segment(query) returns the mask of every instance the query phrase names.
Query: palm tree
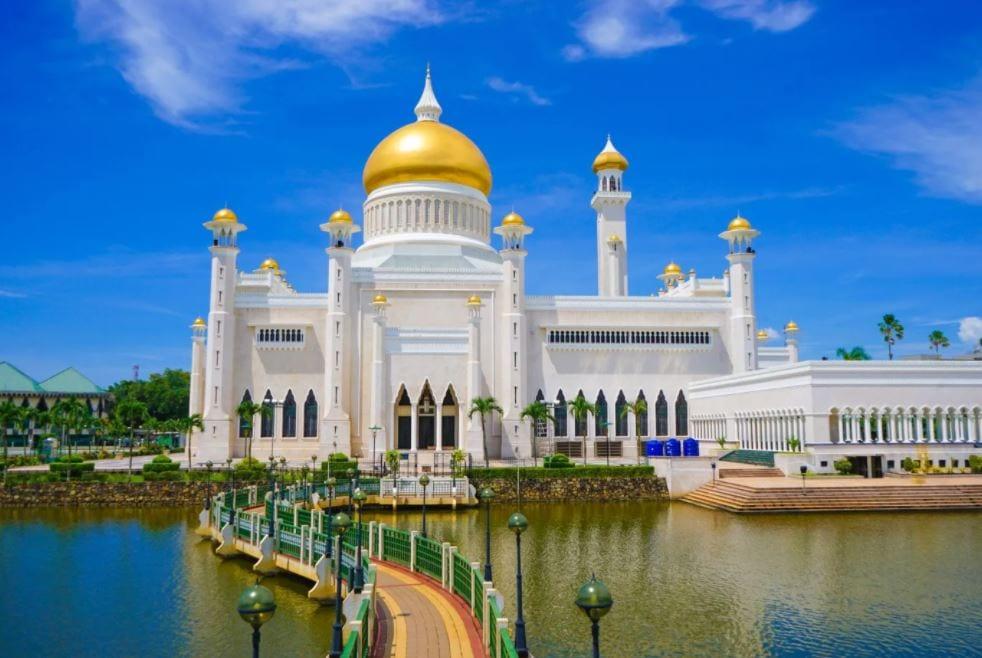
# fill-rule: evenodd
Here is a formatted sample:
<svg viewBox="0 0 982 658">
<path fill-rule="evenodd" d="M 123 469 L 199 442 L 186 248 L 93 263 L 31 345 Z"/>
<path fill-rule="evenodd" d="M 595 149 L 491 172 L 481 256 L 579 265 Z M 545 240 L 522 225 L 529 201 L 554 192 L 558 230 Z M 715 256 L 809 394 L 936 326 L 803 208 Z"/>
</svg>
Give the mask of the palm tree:
<svg viewBox="0 0 982 658">
<path fill-rule="evenodd" d="M 940 357 L 940 350 L 943 346 L 945 348 L 950 346 L 950 341 L 941 330 L 934 330 L 929 335 L 929 342 L 931 346 Z"/>
<path fill-rule="evenodd" d="M 882 320 L 878 325 L 879 330 L 888 348 L 888 356 L 891 361 L 893 357 L 892 348 L 896 341 L 904 338 L 904 328 L 901 322 L 892 314 L 885 314 Z"/>
<path fill-rule="evenodd" d="M 626 402 L 620 414 L 626 417 L 628 413 L 633 413 L 635 418 L 635 424 L 637 448 L 637 460 L 639 464 L 642 450 L 641 444 L 642 438 L 641 417 L 648 412 L 648 406 L 647 401 L 643 398 L 639 398 L 634 402 Z"/>
<path fill-rule="evenodd" d="M 181 433 L 184 434 L 186 441 L 186 447 L 188 458 L 188 472 L 191 473 L 192 466 L 191 457 L 191 437 L 194 430 L 204 431 L 203 419 L 201 414 L 196 413 L 186 417 L 177 419 L 177 425 Z"/>
<path fill-rule="evenodd" d="M 51 412 L 53 424 L 57 425 L 60 430 L 63 444 L 67 442 L 69 458 L 72 454 L 72 447 L 71 434 L 73 430 L 78 430 L 84 422 L 85 416 L 90 415 L 87 409 L 78 398 L 65 398 L 56 402 L 53 406 Z"/>
<path fill-rule="evenodd" d="M 247 439 L 246 459 L 250 460 L 252 456 L 252 443 L 254 439 L 254 433 L 255 425 L 254 420 L 256 415 L 264 413 L 264 406 L 253 402 L 249 400 L 244 400 L 236 407 L 236 414 L 241 421 L 245 422 L 247 430 L 249 428 L 249 435 Z"/>
<path fill-rule="evenodd" d="M 577 424 L 584 422 L 590 414 L 596 415 L 596 405 L 587 401 L 581 392 L 573 400 L 568 403 L 568 410 L 573 416 Z M 585 466 L 587 462 L 586 434 L 585 432 L 582 438 L 582 449 L 584 464 Z"/>
<path fill-rule="evenodd" d="M 3 483 L 6 487 L 8 465 L 8 427 L 13 425 L 20 417 L 20 409 L 9 400 L 4 400 L 0 405 L 0 440 L 2 440 L 3 462 Z"/>
<path fill-rule="evenodd" d="M 489 468 L 489 458 L 487 444 L 487 435 L 486 420 L 492 416 L 494 412 L 503 413 L 503 411 L 496 401 L 494 397 L 489 396 L 487 397 L 479 397 L 472 399 L 468 417 L 473 418 L 474 414 L 480 414 L 482 434 L 482 439 L 484 454 L 485 468 Z"/>
<path fill-rule="evenodd" d="M 132 399 L 125 399 L 116 406 L 115 412 L 118 422 L 130 432 L 129 451 L 128 479 L 132 481 L 132 469 L 133 449 L 135 441 L 135 432 L 148 420 L 148 411 L 145 403 Z"/>
<path fill-rule="evenodd" d="M 539 424 L 549 421 L 555 422 L 555 418 L 550 412 L 549 407 L 542 401 L 536 400 L 525 406 L 520 415 L 521 420 L 527 419 L 531 420 L 531 433 L 533 460 L 536 465 L 537 452 L 536 447 L 536 428 Z"/>
<path fill-rule="evenodd" d="M 848 350 L 845 348 L 839 348 L 835 351 L 837 356 L 844 360 L 851 361 L 862 361 L 869 360 L 871 358 L 864 348 L 857 346 Z"/>
<path fill-rule="evenodd" d="M 23 408 L 24 415 L 26 416 L 26 421 L 21 421 L 29 423 L 28 432 L 28 441 L 31 446 L 33 451 L 40 454 L 40 445 L 35 445 L 34 434 L 38 431 L 47 428 L 50 432 L 51 420 L 51 415 L 50 411 L 30 408 Z"/>
</svg>

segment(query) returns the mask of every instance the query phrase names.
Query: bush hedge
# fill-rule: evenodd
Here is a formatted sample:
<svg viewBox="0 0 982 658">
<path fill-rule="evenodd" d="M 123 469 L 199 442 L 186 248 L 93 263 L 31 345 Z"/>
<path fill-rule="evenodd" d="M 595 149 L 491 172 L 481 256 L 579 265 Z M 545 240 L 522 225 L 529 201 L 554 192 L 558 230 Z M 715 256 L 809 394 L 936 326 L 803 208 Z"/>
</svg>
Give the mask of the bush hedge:
<svg viewBox="0 0 982 658">
<path fill-rule="evenodd" d="M 74 459 L 70 461 L 58 461 L 52 462 L 49 466 L 51 473 L 64 474 L 69 474 L 73 476 L 79 475 L 85 472 L 93 472 L 95 465 L 93 462 L 87 462 L 75 461 Z"/>
<path fill-rule="evenodd" d="M 161 474 L 167 472 L 174 472 L 180 470 L 180 464 L 173 461 L 165 455 L 162 454 L 157 456 L 150 462 L 143 465 L 142 470 L 144 474 Z"/>
<path fill-rule="evenodd" d="M 543 468 L 570 468 L 576 465 L 571 461 L 569 457 L 563 454 L 546 455 L 543 459 Z"/>
<path fill-rule="evenodd" d="M 848 459 L 843 459 L 839 460 L 835 460 L 833 463 L 835 470 L 841 475 L 847 475 L 851 473 L 852 469 L 852 462 Z"/>
<path fill-rule="evenodd" d="M 598 466 L 573 466 L 565 468 L 530 467 L 521 469 L 521 477 L 528 479 L 573 478 L 606 478 L 610 477 L 645 478 L 654 476 L 654 466 Z M 469 470 L 468 475 L 472 480 L 481 480 L 503 478 L 514 478 L 516 469 L 509 467 L 500 467 L 496 468 L 477 468 Z"/>
<path fill-rule="evenodd" d="M 969 465 L 971 473 L 978 474 L 982 474 L 982 456 L 974 455 L 969 457 Z"/>
</svg>

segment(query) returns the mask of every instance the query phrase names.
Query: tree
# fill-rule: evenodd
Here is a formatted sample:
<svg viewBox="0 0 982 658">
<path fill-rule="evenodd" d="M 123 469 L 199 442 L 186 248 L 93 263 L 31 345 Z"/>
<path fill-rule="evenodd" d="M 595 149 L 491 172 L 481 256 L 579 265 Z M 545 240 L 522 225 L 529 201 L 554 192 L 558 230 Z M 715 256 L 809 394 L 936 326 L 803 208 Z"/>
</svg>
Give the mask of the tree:
<svg viewBox="0 0 982 658">
<path fill-rule="evenodd" d="M 167 369 L 160 373 L 152 373 L 147 380 L 123 380 L 109 387 L 109 391 L 116 405 L 130 399 L 142 402 L 147 406 L 149 415 L 159 420 L 178 419 L 186 416 L 189 403 L 190 375 L 187 371 Z"/>
<path fill-rule="evenodd" d="M 270 407 L 255 403 L 249 400 L 244 400 L 236 407 L 236 414 L 241 421 L 245 423 L 246 428 L 250 430 L 247 440 L 246 460 L 252 459 L 252 443 L 254 439 L 254 433 L 255 425 L 254 420 L 256 415 L 261 414 L 269 414 L 266 410 Z"/>
<path fill-rule="evenodd" d="M 851 361 L 862 361 L 869 360 L 871 358 L 864 348 L 857 346 L 851 349 L 841 348 L 841 347 L 836 350 L 836 356 L 837 356 L 844 360 Z"/>
<path fill-rule="evenodd" d="M 20 409 L 9 400 L 4 400 L 0 405 L 0 440 L 2 440 L 3 464 L 3 480 L 4 486 L 6 486 L 8 466 L 8 428 L 14 424 L 20 417 Z"/>
<path fill-rule="evenodd" d="M 115 410 L 115 415 L 119 423 L 128 430 L 130 435 L 129 446 L 128 480 L 132 480 L 132 467 L 133 451 L 135 440 L 135 434 L 136 430 L 142 427 L 149 417 L 146 404 L 134 399 L 128 399 L 116 405 Z"/>
<path fill-rule="evenodd" d="M 482 441 L 484 454 L 485 468 L 489 468 L 489 457 L 487 443 L 487 430 L 486 423 L 488 418 L 491 418 L 494 412 L 503 413 L 503 411 L 496 401 L 494 397 L 489 396 L 487 397 L 479 397 L 472 399 L 468 417 L 471 418 L 476 414 L 480 415 L 482 433 Z"/>
<path fill-rule="evenodd" d="M 642 439 L 641 417 L 647 413 L 648 409 L 647 401 L 643 398 L 639 398 L 632 402 L 626 402 L 620 414 L 625 417 L 630 413 L 634 413 L 637 448 L 637 460 L 639 464 L 642 451 L 641 443 Z"/>
<path fill-rule="evenodd" d="M 581 392 L 573 400 L 568 403 L 568 409 L 575 419 L 576 424 L 586 421 L 589 415 L 596 414 L 596 405 L 587 401 Z M 584 465 L 587 461 L 586 433 L 583 434 L 582 441 L 582 448 Z"/>
<path fill-rule="evenodd" d="M 520 415 L 521 420 L 527 419 L 531 420 L 531 436 L 533 451 L 533 459 L 537 459 L 536 440 L 536 427 L 541 423 L 549 421 L 555 422 L 555 418 L 550 412 L 549 407 L 542 401 L 536 400 L 525 406 Z"/>
<path fill-rule="evenodd" d="M 891 361 L 893 357 L 892 348 L 897 340 L 902 340 L 904 336 L 904 328 L 901 322 L 892 314 L 885 314 L 882 320 L 878 325 L 879 330 L 888 348 L 888 356 Z"/>
<path fill-rule="evenodd" d="M 79 430 L 85 422 L 85 418 L 92 415 L 86 406 L 77 398 L 64 398 L 59 400 L 52 406 L 51 414 L 53 423 L 59 427 L 63 444 L 67 441 L 69 458 L 72 454 L 71 432 Z"/>
<path fill-rule="evenodd" d="M 191 437 L 194 430 L 204 431 L 203 419 L 201 414 L 193 414 L 183 418 L 177 419 L 176 423 L 180 431 L 185 437 L 186 447 L 188 458 L 188 472 L 191 473 L 192 466 L 191 457 Z"/>
<path fill-rule="evenodd" d="M 950 347 L 950 341 L 942 331 L 938 330 L 934 330 L 929 335 L 929 342 L 933 350 L 935 350 L 936 354 L 940 355 L 940 349 Z"/>
</svg>

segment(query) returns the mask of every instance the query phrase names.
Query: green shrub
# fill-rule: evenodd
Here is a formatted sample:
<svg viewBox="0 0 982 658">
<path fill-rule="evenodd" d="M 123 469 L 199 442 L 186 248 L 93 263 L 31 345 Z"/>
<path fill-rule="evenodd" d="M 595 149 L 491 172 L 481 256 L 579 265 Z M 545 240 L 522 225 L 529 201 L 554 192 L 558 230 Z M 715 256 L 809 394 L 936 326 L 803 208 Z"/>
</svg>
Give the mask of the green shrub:
<svg viewBox="0 0 982 658">
<path fill-rule="evenodd" d="M 579 466 L 563 468 L 530 467 L 521 469 L 521 477 L 528 479 L 576 478 L 599 478 L 614 477 L 645 478 L 654 476 L 654 467 L 648 466 L 598 466 Z M 485 469 L 481 468 L 472 469 L 467 473 L 472 480 L 479 480 L 505 478 L 514 479 L 516 475 L 516 469 L 507 467 Z"/>
<path fill-rule="evenodd" d="M 176 470 L 167 470 L 169 471 L 155 472 L 144 472 L 143 477 L 144 481 L 150 482 L 155 481 L 182 481 L 184 478 L 184 474 Z"/>
<path fill-rule="evenodd" d="M 914 471 L 916 467 L 913 459 L 909 457 L 904 457 L 901 462 L 901 467 L 903 471 L 910 473 Z"/>
<path fill-rule="evenodd" d="M 852 462 L 847 459 L 843 459 L 839 460 L 835 460 L 833 463 L 835 470 L 841 475 L 847 475 L 851 473 L 852 469 Z"/>
<path fill-rule="evenodd" d="M 108 482 L 110 474 L 103 472 L 82 472 L 79 479 L 84 482 Z"/>
<path fill-rule="evenodd" d="M 11 468 L 23 466 L 37 465 L 41 463 L 41 461 L 39 457 L 32 455 L 18 455 L 14 456 L 9 456 L 5 464 Z M 0 459 L 0 465 L 3 464 L 2 459 Z"/>
<path fill-rule="evenodd" d="M 173 461 L 166 455 L 162 454 L 153 458 L 152 463 L 158 463 L 169 464 Z"/>
<path fill-rule="evenodd" d="M 49 468 L 51 473 L 63 474 L 69 474 L 73 476 L 79 475 L 84 472 L 93 472 L 95 464 L 92 462 L 71 462 L 58 461 L 50 463 Z"/>
<path fill-rule="evenodd" d="M 969 457 L 969 466 L 972 473 L 978 474 L 982 473 L 982 456 L 977 455 L 973 455 Z"/>
<path fill-rule="evenodd" d="M 150 462 L 143 465 L 142 470 L 143 474 L 154 473 L 161 473 L 179 471 L 180 464 L 171 460 L 167 455 L 158 455 Z"/>
<path fill-rule="evenodd" d="M 570 468 L 575 466 L 571 461 L 569 457 L 563 454 L 556 454 L 552 455 L 546 456 L 543 459 L 543 468 Z"/>
<path fill-rule="evenodd" d="M 246 471 L 264 471 L 267 467 L 256 458 L 252 457 L 253 458 L 246 458 L 235 464 L 234 469 L 238 475 L 239 472 Z"/>
</svg>

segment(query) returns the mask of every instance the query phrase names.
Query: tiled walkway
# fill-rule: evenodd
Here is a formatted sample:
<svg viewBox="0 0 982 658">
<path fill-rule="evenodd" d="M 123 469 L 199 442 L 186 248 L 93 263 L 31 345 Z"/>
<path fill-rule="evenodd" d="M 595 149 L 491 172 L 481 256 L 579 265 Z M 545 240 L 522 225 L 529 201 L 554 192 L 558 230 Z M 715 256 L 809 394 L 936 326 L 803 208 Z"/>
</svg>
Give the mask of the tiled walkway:
<svg viewBox="0 0 982 658">
<path fill-rule="evenodd" d="M 380 630 L 381 637 L 372 655 L 378 658 L 474 658 L 485 655 L 479 629 L 464 604 L 451 594 L 440 588 L 439 584 L 423 576 L 383 562 L 376 562 Z"/>
</svg>

